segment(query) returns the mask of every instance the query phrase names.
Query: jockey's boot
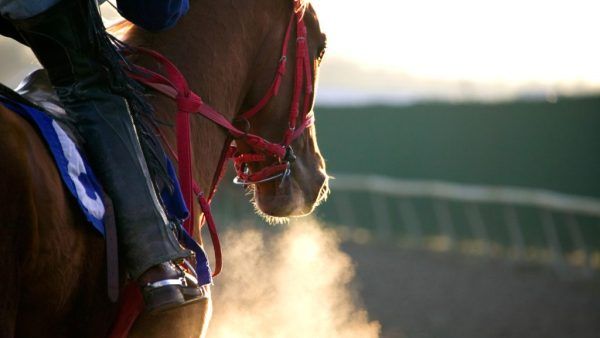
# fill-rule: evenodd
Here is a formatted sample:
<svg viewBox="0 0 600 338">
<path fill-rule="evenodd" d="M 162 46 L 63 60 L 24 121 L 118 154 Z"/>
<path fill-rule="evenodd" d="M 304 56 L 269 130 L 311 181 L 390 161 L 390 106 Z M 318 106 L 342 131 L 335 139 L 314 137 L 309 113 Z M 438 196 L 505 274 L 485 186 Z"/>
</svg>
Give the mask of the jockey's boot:
<svg viewBox="0 0 600 338">
<path fill-rule="evenodd" d="M 31 48 L 48 73 L 52 84 L 85 142 L 84 147 L 94 169 L 114 203 L 116 216 L 121 256 L 131 277 L 140 283 L 146 302 L 146 310 L 159 311 L 179 306 L 202 299 L 204 291 L 192 276 L 186 276 L 183 270 L 172 261 L 180 263 L 191 254 L 179 245 L 174 232 L 175 228 L 168 220 L 159 201 L 146 164 L 127 101 L 124 97 L 116 93 L 115 86 L 127 86 L 115 81 L 114 72 L 123 71 L 115 68 L 107 60 L 106 46 L 99 42 L 97 28 L 91 23 L 99 19 L 98 9 L 90 4 L 96 0 L 64 0 L 41 14 L 22 20 L 12 20 L 13 24 Z M 106 34 L 101 26 L 101 34 Z"/>
</svg>

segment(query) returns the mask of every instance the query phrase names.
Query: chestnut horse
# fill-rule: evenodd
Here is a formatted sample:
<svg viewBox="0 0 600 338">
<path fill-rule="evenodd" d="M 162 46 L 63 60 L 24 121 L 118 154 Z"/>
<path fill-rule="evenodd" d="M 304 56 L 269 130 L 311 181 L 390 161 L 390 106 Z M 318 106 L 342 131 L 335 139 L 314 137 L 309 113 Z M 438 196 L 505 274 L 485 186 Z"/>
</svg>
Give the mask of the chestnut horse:
<svg viewBox="0 0 600 338">
<path fill-rule="evenodd" d="M 48 150 L 34 128 L 22 118 L 0 106 L 0 268 L 2 279 L 0 286 L 0 337 L 106 337 L 115 319 L 118 306 L 110 302 L 107 296 L 104 240 L 86 221 L 76 202 L 64 187 Z M 171 30 L 156 35 L 126 24 L 118 25 L 116 30 L 129 45 L 141 45 L 158 51 L 173 61 L 186 77 L 192 90 L 230 121 L 260 100 L 271 84 L 279 62 L 281 46 L 295 2 L 284 0 L 249 0 L 245 1 L 197 0 L 192 2 L 190 12 Z M 288 179 L 255 184 L 253 201 L 261 214 L 276 220 L 282 217 L 304 215 L 312 211 L 327 193 L 327 178 L 324 161 L 317 146 L 314 126 L 310 126 L 291 144 L 297 156 Z M 205 335 L 212 307 L 210 298 L 202 302 L 156 316 L 142 315 L 132 328 L 131 337 L 196 337 Z M 197 116 L 192 119 L 193 176 L 204 191 L 208 190 L 227 136 L 225 131 L 207 119 Z M 294 86 L 294 62 L 289 61 L 278 95 L 272 98 L 262 111 L 249 120 L 250 132 L 276 142 L 281 140 L 288 125 L 288 114 Z M 306 25 L 312 74 L 314 79 L 326 43 L 315 13 L 309 4 L 301 3 Z M 175 104 L 159 94 L 150 98 L 160 120 L 174 121 Z M 175 131 L 171 128 L 161 127 L 169 143 L 175 145 Z M 289 46 L 288 59 L 295 60 L 295 45 L 292 41 Z M 236 144 L 244 152 L 250 147 L 239 139 Z M 251 164 L 250 171 L 259 171 L 264 164 Z M 310 96 L 308 104 L 311 110 L 314 96 Z M 198 234 L 199 220 L 195 219 L 195 227 Z M 154 67 L 146 59 L 145 66 Z"/>
</svg>

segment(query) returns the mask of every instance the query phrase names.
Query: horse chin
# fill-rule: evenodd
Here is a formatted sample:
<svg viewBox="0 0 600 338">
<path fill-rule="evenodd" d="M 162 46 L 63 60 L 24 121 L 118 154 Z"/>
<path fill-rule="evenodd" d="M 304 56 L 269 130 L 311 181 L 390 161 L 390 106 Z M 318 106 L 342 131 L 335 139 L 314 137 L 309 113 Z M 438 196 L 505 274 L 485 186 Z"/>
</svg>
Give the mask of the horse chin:
<svg viewBox="0 0 600 338">
<path fill-rule="evenodd" d="M 256 213 L 270 224 L 281 224 L 289 222 L 289 217 L 299 217 L 308 215 L 319 205 L 327 199 L 329 192 L 328 181 L 329 177 L 324 173 L 319 172 L 316 178 L 311 179 L 311 183 L 299 182 L 294 177 L 290 178 L 283 182 L 279 181 L 268 182 L 254 185 L 249 187 L 253 196 L 252 200 Z"/>
</svg>

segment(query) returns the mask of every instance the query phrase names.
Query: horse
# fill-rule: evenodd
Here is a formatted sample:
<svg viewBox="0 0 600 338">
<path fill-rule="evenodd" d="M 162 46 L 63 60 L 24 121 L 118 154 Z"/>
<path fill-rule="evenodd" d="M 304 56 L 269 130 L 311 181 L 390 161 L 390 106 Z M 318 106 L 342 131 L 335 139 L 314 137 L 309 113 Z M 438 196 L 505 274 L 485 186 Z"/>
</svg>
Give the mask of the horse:
<svg viewBox="0 0 600 338">
<path fill-rule="evenodd" d="M 0 105 L 0 244 L 0 270 L 4 273 L 0 286 L 0 329 L 3 337 L 107 337 L 116 318 L 118 306 L 107 298 L 105 247 L 104 240 L 87 222 L 74 199 L 64 186 L 47 148 L 35 129 L 27 121 Z M 197 0 L 192 2 L 188 13 L 173 29 L 159 33 L 150 33 L 126 23 L 119 24 L 111 30 L 131 46 L 144 46 L 162 53 L 176 64 L 187 78 L 190 88 L 201 96 L 203 100 L 230 121 L 257 103 L 269 88 L 281 62 L 280 48 L 293 11 L 301 11 L 306 26 L 312 86 L 316 84 L 318 68 L 325 46 L 325 36 L 321 31 L 315 11 L 309 3 L 302 1 L 264 0 L 233 1 L 217 0 Z M 311 125 L 291 143 L 296 157 L 289 172 L 281 179 L 251 184 L 254 204 L 258 212 L 270 221 L 280 221 L 285 217 L 309 214 L 326 196 L 328 191 L 325 164 L 317 144 L 315 127 Z M 142 314 L 133 325 L 129 337 L 197 337 L 206 335 L 213 301 L 208 297 L 201 302 L 158 315 Z M 191 120 L 193 164 L 193 176 L 203 191 L 210 189 L 225 142 L 231 139 L 225 130 L 202 116 L 194 116 Z M 245 121 L 247 133 L 254 133 L 274 142 L 280 141 L 289 127 L 288 110 L 294 98 L 294 62 L 283 63 L 288 74 L 282 77 L 278 95 L 272 97 L 260 112 Z M 175 103 L 162 95 L 157 94 L 148 97 L 160 121 L 174 120 Z M 168 126 L 160 126 L 166 142 L 172 147 L 176 142 L 175 130 Z M 274 163 L 270 162 L 250 163 L 247 170 L 252 174 Z M 242 138 L 235 141 L 240 152 L 248 152 L 253 147 Z M 314 94 L 300 99 L 300 104 L 312 109 L 314 98 Z M 290 43 L 287 58 L 294 60 L 296 52 L 295 44 Z M 152 68 L 154 62 L 139 57 L 138 64 Z M 197 240 L 201 224 L 197 216 L 193 221 Z"/>
</svg>

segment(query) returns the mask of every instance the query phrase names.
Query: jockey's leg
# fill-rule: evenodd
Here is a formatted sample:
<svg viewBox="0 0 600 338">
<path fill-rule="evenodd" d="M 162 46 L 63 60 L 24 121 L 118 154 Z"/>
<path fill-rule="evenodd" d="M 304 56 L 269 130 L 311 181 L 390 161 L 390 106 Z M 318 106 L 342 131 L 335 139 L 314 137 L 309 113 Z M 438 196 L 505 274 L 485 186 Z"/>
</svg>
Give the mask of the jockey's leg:
<svg viewBox="0 0 600 338">
<path fill-rule="evenodd" d="M 180 279 L 181 272 L 170 262 L 190 256 L 189 251 L 183 249 L 178 242 L 156 194 L 132 119 L 128 103 L 123 96 L 116 93 L 114 87 L 126 84 L 115 84 L 114 73 L 122 70 L 115 69 L 107 59 L 106 45 L 99 42 L 98 34 L 105 34 L 94 29 L 93 20 L 99 20 L 99 15 L 91 0 L 64 0 L 42 13 L 30 18 L 11 21 L 49 73 L 50 80 L 85 141 L 85 148 L 95 170 L 115 204 L 121 255 L 131 276 L 147 287 L 143 287 L 148 309 L 160 310 L 178 306 L 202 298 L 202 291 L 192 279 Z M 183 281 L 183 285 L 172 285 Z"/>
<path fill-rule="evenodd" d="M 62 0 L 40 0 L 34 1 L 12 0 L 0 0 L 0 15 L 13 19 L 24 19 L 29 18 L 44 12 L 61 1 Z"/>
</svg>

